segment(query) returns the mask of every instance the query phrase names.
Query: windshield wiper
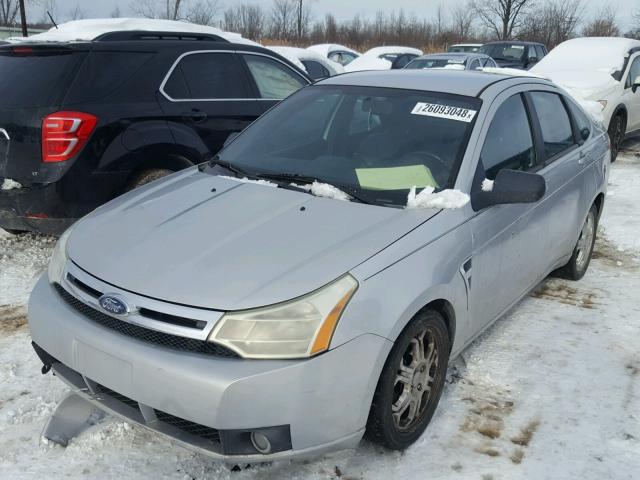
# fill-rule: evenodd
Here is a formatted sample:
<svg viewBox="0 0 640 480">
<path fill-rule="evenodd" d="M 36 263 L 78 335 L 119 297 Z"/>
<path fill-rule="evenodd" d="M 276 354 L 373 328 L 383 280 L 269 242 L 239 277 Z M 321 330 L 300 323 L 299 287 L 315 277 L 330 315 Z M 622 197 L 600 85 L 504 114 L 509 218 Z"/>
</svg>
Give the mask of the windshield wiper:
<svg viewBox="0 0 640 480">
<path fill-rule="evenodd" d="M 367 198 L 360 193 L 358 189 L 350 185 L 333 182 L 328 182 L 317 177 L 294 173 L 262 173 L 255 175 L 259 178 L 279 181 L 277 180 L 288 182 L 300 182 L 304 184 L 311 184 L 315 182 L 328 184 L 346 193 L 354 199 L 355 201 L 366 204 L 373 204 L 375 202 Z"/>
<path fill-rule="evenodd" d="M 221 159 L 219 155 L 215 155 L 209 162 L 210 166 L 218 165 L 230 171 L 235 174 L 239 177 L 256 178 L 258 177 L 254 174 L 252 174 L 233 164 L 227 161 Z"/>
</svg>

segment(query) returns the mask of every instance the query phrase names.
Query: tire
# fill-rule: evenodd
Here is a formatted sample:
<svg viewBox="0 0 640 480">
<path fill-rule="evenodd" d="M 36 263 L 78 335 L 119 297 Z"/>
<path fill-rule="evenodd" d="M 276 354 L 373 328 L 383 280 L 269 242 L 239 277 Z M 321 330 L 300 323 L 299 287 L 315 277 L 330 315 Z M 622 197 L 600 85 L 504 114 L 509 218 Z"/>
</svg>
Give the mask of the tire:
<svg viewBox="0 0 640 480">
<path fill-rule="evenodd" d="M 611 162 L 615 161 L 620 149 L 620 147 L 624 139 L 626 127 L 626 122 L 622 114 L 617 114 L 611 121 L 608 129 L 608 133 L 610 141 L 611 149 Z"/>
<path fill-rule="evenodd" d="M 174 173 L 174 171 L 169 169 L 163 168 L 154 168 L 150 169 L 144 170 L 134 175 L 129 181 L 126 186 L 125 191 L 127 192 L 170 174 Z"/>
<path fill-rule="evenodd" d="M 27 230 L 20 230 L 3 228 L 3 230 L 12 235 L 16 235 L 15 236 L 19 235 L 23 235 L 29 233 L 29 231 Z"/>
<path fill-rule="evenodd" d="M 588 213 L 582 228 L 579 238 L 568 263 L 554 272 L 559 277 L 576 281 L 581 279 L 585 274 L 588 268 L 592 256 L 597 232 L 598 218 L 598 211 L 596 206 L 593 204 Z"/>
<path fill-rule="evenodd" d="M 398 337 L 388 357 L 379 379 L 373 399 L 364 436 L 374 442 L 394 450 L 403 450 L 416 441 L 422 434 L 428 425 L 435 411 L 444 387 L 450 350 L 450 339 L 444 319 L 437 311 L 426 310 L 416 315 Z M 417 349 L 421 338 L 423 347 L 421 356 Z M 434 351 L 436 355 L 430 355 L 429 351 Z"/>
</svg>

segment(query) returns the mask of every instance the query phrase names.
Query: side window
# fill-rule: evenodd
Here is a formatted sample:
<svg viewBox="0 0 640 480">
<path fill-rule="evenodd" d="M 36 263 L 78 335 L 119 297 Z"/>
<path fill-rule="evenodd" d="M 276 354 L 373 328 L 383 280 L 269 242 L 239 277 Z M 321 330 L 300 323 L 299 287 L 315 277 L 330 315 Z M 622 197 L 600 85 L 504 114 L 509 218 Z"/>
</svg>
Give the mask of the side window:
<svg viewBox="0 0 640 480">
<path fill-rule="evenodd" d="M 535 47 L 536 53 L 538 60 L 541 60 L 545 55 L 544 49 L 540 45 L 536 45 Z"/>
<path fill-rule="evenodd" d="M 471 63 L 470 68 L 470 70 L 478 70 L 480 67 L 480 62 L 478 59 L 474 59 Z"/>
<path fill-rule="evenodd" d="M 625 88 L 631 88 L 632 84 L 636 77 L 640 76 L 640 55 L 633 60 L 633 61 L 629 70 L 629 73 L 626 80 L 625 84 Z"/>
<path fill-rule="evenodd" d="M 537 115 L 541 128 L 546 158 L 550 158 L 562 152 L 572 146 L 574 143 L 573 133 L 569 117 L 565 107 L 559 95 L 551 92 L 532 92 L 530 93 Z"/>
<path fill-rule="evenodd" d="M 242 67 L 234 53 L 194 53 L 185 56 L 181 59 L 172 72 L 164 87 L 165 93 L 173 99 L 224 99 L 247 98 L 249 95 L 246 83 L 246 79 L 242 71 Z"/>
<path fill-rule="evenodd" d="M 244 56 L 250 71 L 254 78 L 262 99 L 283 99 L 293 93 L 300 88 L 306 85 L 302 77 L 289 67 L 273 59 L 260 55 L 245 54 Z"/>
<path fill-rule="evenodd" d="M 485 177 L 493 180 L 500 169 L 531 170 L 536 165 L 533 141 L 529 119 L 521 95 L 517 94 L 508 99 L 499 107 L 490 125 L 481 154 L 481 160 L 485 169 Z"/>
<path fill-rule="evenodd" d="M 325 78 L 330 76 L 330 72 L 319 62 L 311 60 L 302 60 L 301 62 L 304 66 L 309 76 L 315 80 Z"/>
<path fill-rule="evenodd" d="M 566 103 L 568 104 L 575 121 L 579 134 L 583 140 L 587 139 L 592 129 L 590 119 L 576 103 L 569 99 L 566 99 Z M 589 131 L 589 134 L 585 133 Z"/>
</svg>

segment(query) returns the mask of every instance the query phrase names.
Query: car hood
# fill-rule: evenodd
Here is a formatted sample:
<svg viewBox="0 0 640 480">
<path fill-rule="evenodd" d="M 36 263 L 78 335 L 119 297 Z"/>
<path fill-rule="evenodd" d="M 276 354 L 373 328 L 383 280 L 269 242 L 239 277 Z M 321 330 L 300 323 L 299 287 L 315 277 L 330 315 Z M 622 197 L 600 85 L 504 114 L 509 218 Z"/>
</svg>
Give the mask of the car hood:
<svg viewBox="0 0 640 480">
<path fill-rule="evenodd" d="M 620 85 L 608 72 L 593 70 L 557 70 L 549 71 L 534 67 L 531 71 L 549 79 L 568 90 L 579 95 L 584 99 L 593 100 L 602 100 Z"/>
<path fill-rule="evenodd" d="M 94 212 L 77 223 L 68 241 L 68 253 L 71 260 L 88 273 L 119 288 L 157 299 L 191 306 L 222 310 L 236 310 L 272 304 L 303 295 L 328 283 L 365 261 L 438 212 L 434 210 L 412 210 L 381 207 L 312 196 L 306 193 L 239 181 L 191 170 L 177 174 L 121 197 Z"/>
</svg>

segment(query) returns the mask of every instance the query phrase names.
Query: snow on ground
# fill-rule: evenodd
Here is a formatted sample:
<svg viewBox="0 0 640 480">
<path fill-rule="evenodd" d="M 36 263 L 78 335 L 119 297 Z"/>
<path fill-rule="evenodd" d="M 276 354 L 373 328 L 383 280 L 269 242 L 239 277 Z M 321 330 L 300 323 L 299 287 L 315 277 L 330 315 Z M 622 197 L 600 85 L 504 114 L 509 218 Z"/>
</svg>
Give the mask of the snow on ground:
<svg viewBox="0 0 640 480">
<path fill-rule="evenodd" d="M 32 350 L 22 308 L 37 271 L 43 271 L 53 240 L 32 235 L 16 237 L 0 233 L 0 477 L 15 480 L 38 478 L 57 479 L 65 478 L 138 479 L 146 478 L 263 480 L 310 479 L 498 479 L 637 479 L 640 468 L 640 355 L 637 340 L 640 336 L 640 246 L 638 242 L 640 191 L 640 144 L 630 144 L 613 166 L 601 232 L 589 272 L 580 283 L 549 278 L 476 341 L 450 368 L 446 389 L 430 427 L 420 440 L 404 453 L 386 451 L 365 441 L 358 448 L 309 461 L 258 466 L 235 473 L 205 457 L 195 454 L 143 429 L 107 418 L 71 443 L 66 449 L 38 441 L 45 421 L 63 395 L 66 387 L 51 375 L 42 376 Z"/>
</svg>

